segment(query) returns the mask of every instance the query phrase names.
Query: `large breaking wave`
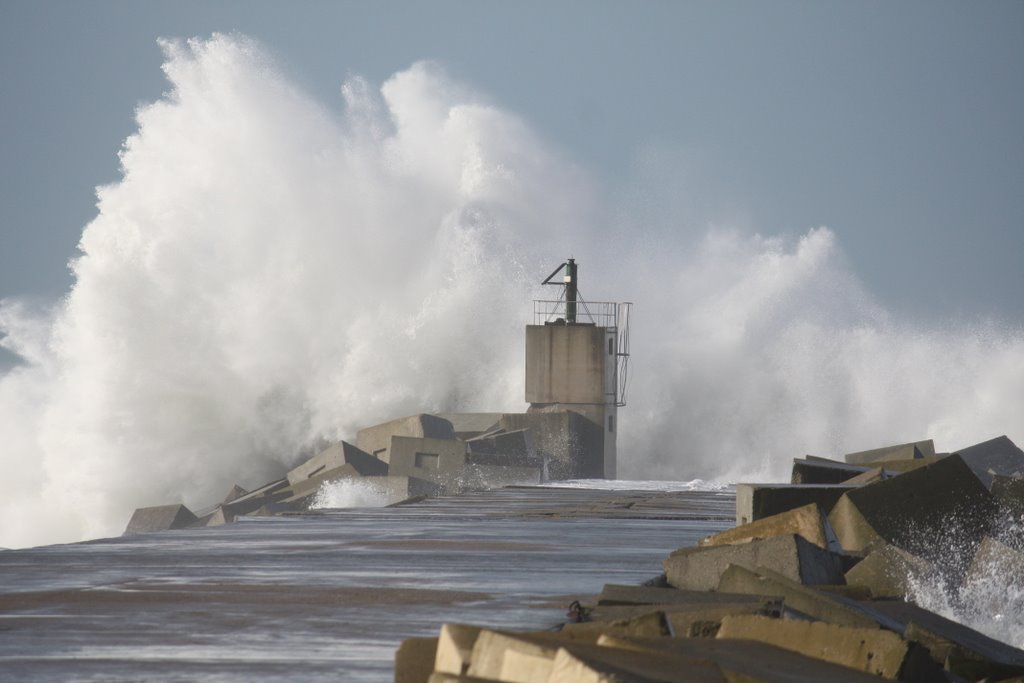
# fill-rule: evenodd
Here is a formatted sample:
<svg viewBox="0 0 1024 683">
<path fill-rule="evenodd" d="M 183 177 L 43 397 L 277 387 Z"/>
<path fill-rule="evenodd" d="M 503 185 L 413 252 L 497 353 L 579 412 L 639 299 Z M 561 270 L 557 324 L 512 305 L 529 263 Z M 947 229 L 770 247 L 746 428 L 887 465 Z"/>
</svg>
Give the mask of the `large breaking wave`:
<svg viewBox="0 0 1024 683">
<path fill-rule="evenodd" d="M 163 43 L 168 94 L 137 111 L 138 128 L 121 149 L 122 179 L 98 190 L 98 214 L 86 227 L 72 265 L 76 282 L 66 298 L 44 312 L 7 298 L 0 309 L 3 344 L 23 359 L 0 379 L 0 461 L 7 484 L 0 505 L 0 546 L 20 546 L 118 534 L 135 507 L 181 500 L 195 507 L 217 501 L 236 482 L 249 487 L 271 478 L 321 440 L 351 437 L 362 424 L 420 411 L 523 410 L 523 329 L 540 279 L 569 254 L 581 262 L 582 292 L 591 299 L 634 300 L 632 384 L 620 423 L 619 470 L 623 478 L 692 480 L 785 476 L 790 458 L 809 452 L 824 455 L 932 436 L 941 450 L 1024 429 L 1024 337 L 1019 329 L 984 321 L 940 327 L 901 322 L 871 298 L 846 266 L 835 233 L 817 227 L 794 239 L 713 228 L 697 239 L 675 231 L 673 215 L 650 227 L 616 220 L 617 210 L 588 175 L 540 140 L 522 121 L 423 62 L 394 75 L 378 88 L 356 77 L 343 84 L 343 109 L 317 103 L 289 82 L 252 40 L 218 34 L 208 40 Z"/>
</svg>

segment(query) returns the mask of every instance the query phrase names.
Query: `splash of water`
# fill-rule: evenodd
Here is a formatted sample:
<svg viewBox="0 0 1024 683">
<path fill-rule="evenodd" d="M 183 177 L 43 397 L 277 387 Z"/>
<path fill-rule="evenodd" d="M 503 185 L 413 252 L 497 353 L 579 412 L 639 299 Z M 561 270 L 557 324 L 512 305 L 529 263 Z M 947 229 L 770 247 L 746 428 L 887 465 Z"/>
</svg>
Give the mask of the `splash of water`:
<svg viewBox="0 0 1024 683">
<path fill-rule="evenodd" d="M 972 628 L 990 637 L 1024 650 L 1024 565 L 1019 561 L 1022 555 L 1020 539 L 1024 538 L 1024 520 L 1007 518 L 998 526 L 997 538 L 987 538 L 979 545 L 972 543 L 971 557 L 951 575 L 944 570 L 920 570 L 909 575 L 907 600 Z M 944 538 L 937 543 L 951 553 L 962 552 L 964 543 Z M 961 538 L 971 538 L 971 530 L 960 533 Z"/>
<path fill-rule="evenodd" d="M 453 82 L 431 64 L 415 64 L 375 89 L 357 77 L 345 83 L 340 113 L 313 101 L 287 81 L 249 39 L 217 35 L 208 40 L 164 43 L 169 93 L 137 111 L 138 129 L 121 151 L 122 179 L 98 190 L 98 215 L 83 231 L 71 293 L 51 311 L 33 311 L 9 299 L 0 308 L 3 343 L 25 361 L 0 378 L 0 459 L 7 483 L 0 507 L 0 545 L 19 546 L 117 534 L 135 507 L 179 501 L 198 508 L 221 498 L 235 482 L 250 487 L 268 481 L 318 441 L 350 437 L 363 425 L 419 411 L 523 410 L 522 333 L 530 299 L 549 295 L 534 285 L 564 255 L 584 263 L 583 291 L 590 299 L 634 300 L 632 404 L 621 415 L 619 470 L 624 478 L 689 480 L 782 477 L 791 458 L 809 452 L 824 455 L 931 436 L 948 449 L 1021 428 L 1024 411 L 1024 334 L 993 323 L 938 330 L 895 320 L 868 296 L 844 263 L 835 233 L 814 228 L 796 241 L 715 228 L 695 240 L 675 233 L 676 218 L 646 227 L 606 218 L 617 213 L 583 172 L 544 145 L 520 120 Z"/>
<path fill-rule="evenodd" d="M 310 509 L 364 508 L 369 507 L 382 507 L 398 501 L 390 498 L 384 490 L 365 481 L 345 479 L 334 481 L 327 481 L 322 484 L 313 498 Z"/>
</svg>

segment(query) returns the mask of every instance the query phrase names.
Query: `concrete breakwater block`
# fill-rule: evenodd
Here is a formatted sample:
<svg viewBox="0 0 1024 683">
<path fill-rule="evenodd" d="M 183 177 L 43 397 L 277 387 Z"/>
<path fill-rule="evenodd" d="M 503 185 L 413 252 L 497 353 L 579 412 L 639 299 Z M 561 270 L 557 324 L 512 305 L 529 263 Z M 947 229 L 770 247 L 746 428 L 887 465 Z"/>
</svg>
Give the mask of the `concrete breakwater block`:
<svg viewBox="0 0 1024 683">
<path fill-rule="evenodd" d="M 909 460 L 936 456 L 932 439 L 925 440 L 845 454 L 844 458 L 845 462 L 852 464 L 880 463 L 889 460 Z"/>
<path fill-rule="evenodd" d="M 498 488 L 509 486 L 528 486 L 541 484 L 543 479 L 543 472 L 542 467 L 509 466 L 496 464 L 483 464 L 475 461 L 478 457 L 471 454 L 467 456 L 467 464 L 461 475 L 460 484 L 464 489 L 473 490 L 478 490 Z"/>
<path fill-rule="evenodd" d="M 844 626 L 818 621 L 779 619 L 753 615 L 726 616 L 722 621 L 716 637 L 755 640 L 811 657 L 890 679 L 897 678 L 911 650 L 910 645 L 900 635 L 883 629 Z"/>
<path fill-rule="evenodd" d="M 844 582 L 842 564 L 836 555 L 817 546 L 794 534 L 790 534 L 742 544 L 679 549 L 673 552 L 663 563 L 668 583 L 678 588 L 709 591 L 718 588 L 720 579 L 728 567 L 733 564 L 768 568 L 794 581 L 806 584 L 838 584 Z M 760 593 L 767 596 L 773 593 Z"/>
<path fill-rule="evenodd" d="M 1001 509 L 1003 516 L 1018 520 L 1024 519 L 1024 476 L 1016 476 L 994 475 L 991 492 Z"/>
<path fill-rule="evenodd" d="M 804 485 L 782 484 L 759 484 L 741 483 L 736 485 L 736 525 L 738 526 L 813 503 L 817 504 L 824 510 L 830 510 L 844 493 L 856 487 L 852 485 L 837 484 Z"/>
<path fill-rule="evenodd" d="M 444 624 L 441 629 L 436 650 L 435 671 L 459 675 L 466 674 L 469 668 L 473 647 L 482 629 L 476 626 L 460 624 Z"/>
<path fill-rule="evenodd" d="M 975 474 L 987 488 L 991 489 L 995 475 L 1012 476 L 1024 476 L 1024 452 L 1009 438 L 1004 435 L 975 445 L 960 449 L 955 452 Z"/>
<path fill-rule="evenodd" d="M 473 677 L 503 681 L 547 681 L 555 656 L 560 647 L 571 639 L 562 634 L 548 633 L 518 634 L 482 629 L 475 640 L 471 654 L 467 675 Z"/>
<path fill-rule="evenodd" d="M 286 478 L 291 486 L 318 474 L 348 465 L 356 475 L 367 476 L 382 476 L 388 474 L 388 468 L 387 464 L 355 446 L 345 441 L 341 441 L 326 448 L 313 457 L 288 472 Z"/>
<path fill-rule="evenodd" d="M 927 649 L 931 658 L 947 670 L 968 680 L 977 681 L 986 678 L 995 681 L 1002 681 L 1013 676 L 1024 675 L 1024 651 L 993 639 L 970 628 L 908 602 L 878 600 L 866 604 L 874 611 L 883 614 L 897 624 L 890 629 L 903 634 L 905 639 L 919 643 Z"/>
<path fill-rule="evenodd" d="M 566 683 L 628 681 L 635 683 L 680 683 L 692 681 L 696 683 L 724 683 L 730 680 L 718 665 L 706 657 L 666 651 L 646 651 L 597 645 L 588 646 L 577 645 L 560 648 L 553 658 L 547 679 L 510 677 L 499 680 L 532 682 L 545 680 L 549 683 Z"/>
<path fill-rule="evenodd" d="M 880 543 L 870 549 L 866 557 L 845 573 L 846 583 L 850 586 L 866 588 L 872 598 L 904 598 L 908 593 L 912 577 L 926 577 L 934 570 L 932 564 L 900 548 L 884 543 Z"/>
<path fill-rule="evenodd" d="M 644 613 L 613 619 L 594 620 L 577 623 L 570 623 L 563 626 L 560 632 L 581 639 L 586 638 L 596 640 L 601 634 L 607 634 L 636 637 L 668 637 L 672 632 L 666 617 L 666 613 L 662 611 L 649 609 Z"/>
<path fill-rule="evenodd" d="M 438 416 L 427 414 L 420 414 L 392 420 L 358 430 L 356 444 L 359 449 L 386 463 L 390 461 L 390 450 L 392 437 L 398 436 L 455 440 L 455 432 L 451 422 Z"/>
<path fill-rule="evenodd" d="M 429 679 L 435 668 L 435 661 L 439 638 L 429 638 L 412 638 L 404 640 L 397 650 L 395 656 L 394 679 L 395 683 L 421 683 Z"/>
<path fill-rule="evenodd" d="M 499 461 L 509 465 L 530 466 L 537 466 L 543 464 L 537 456 L 533 441 L 532 431 L 528 429 L 510 430 L 498 429 L 466 441 L 470 453 L 476 455 L 495 455 L 502 456 Z"/>
<path fill-rule="evenodd" d="M 697 618 L 706 615 L 708 620 L 717 619 L 727 614 L 757 614 L 780 615 L 782 611 L 782 599 L 766 596 L 762 600 L 755 596 L 735 596 L 737 600 L 725 600 L 717 602 L 671 603 L 633 605 L 595 606 L 587 614 L 589 619 L 596 622 L 607 622 L 620 620 L 657 612 L 665 614 L 667 619 L 673 615 L 680 615 L 680 619 Z"/>
<path fill-rule="evenodd" d="M 810 657 L 765 643 L 749 640 L 719 638 L 709 639 L 674 638 L 670 639 L 644 639 L 607 636 L 599 639 L 598 644 L 618 652 L 634 649 L 652 653 L 667 653 L 713 662 L 726 674 L 727 680 L 764 683 L 858 683 L 879 682 L 878 677 L 846 667 Z"/>
<path fill-rule="evenodd" d="M 815 502 L 801 507 L 754 521 L 707 537 L 698 542 L 700 546 L 731 545 L 784 535 L 795 534 L 819 547 L 836 552 L 842 551 L 835 533 L 822 510 Z"/>
<path fill-rule="evenodd" d="M 594 607 L 588 614 L 589 621 L 577 624 L 565 624 L 563 631 L 637 636 L 656 635 L 670 635 L 674 637 L 714 637 L 723 619 L 733 615 L 758 615 L 774 617 L 781 617 L 784 612 L 781 599 L 770 599 L 762 601 L 707 603 Z"/>
<path fill-rule="evenodd" d="M 955 455 L 897 477 L 847 491 L 832 508 L 829 518 L 843 548 L 849 551 L 862 551 L 880 540 L 900 547 L 932 560 L 942 559 L 929 556 L 938 553 L 949 554 L 951 550 L 934 541 L 950 529 L 959 528 L 979 536 L 987 531 L 996 512 L 994 499 L 961 458 Z M 964 538 L 965 550 L 973 553 L 973 544 Z"/>
<path fill-rule="evenodd" d="M 720 603 L 732 603 L 743 602 L 754 603 L 772 599 L 765 596 L 742 594 L 733 594 L 671 588 L 657 588 L 645 586 L 629 586 L 614 584 L 605 584 L 595 603 L 599 606 L 664 605 L 712 605 Z"/>
<path fill-rule="evenodd" d="M 802 459 L 793 459 L 791 478 L 791 484 L 839 484 L 870 469 L 868 466 L 855 465 L 823 458 L 816 458 L 809 456 Z"/>
<path fill-rule="evenodd" d="M 965 583 L 972 582 L 987 581 L 1000 586 L 1024 586 L 1024 552 L 1019 551 L 991 537 L 984 537 L 980 543 L 965 577 Z M 1006 596 L 995 593 L 991 597 L 996 600 L 1005 599 Z M 990 608 L 998 609 L 1001 604 L 991 604 Z"/>
<path fill-rule="evenodd" d="M 393 436 L 390 441 L 389 458 L 389 474 L 393 476 L 409 476 L 424 480 L 431 481 L 449 491 L 458 491 L 466 463 L 467 449 L 466 443 L 462 441 L 425 437 Z"/>
<path fill-rule="evenodd" d="M 179 529 L 183 529 L 198 521 L 198 517 L 182 504 L 168 505 L 139 508 L 135 510 L 125 530 L 122 535 L 126 536 L 141 533 Z"/>
<path fill-rule="evenodd" d="M 888 470 L 881 467 L 874 467 L 843 482 L 848 485 L 864 486 L 870 484 L 897 476 L 899 473 Z"/>
<path fill-rule="evenodd" d="M 603 454 L 604 442 L 603 428 L 574 410 L 557 410 L 553 412 L 510 413 L 502 415 L 498 425 L 500 429 L 510 432 L 527 429 L 531 431 L 535 455 L 547 464 L 549 479 L 604 478 Z"/>
<path fill-rule="evenodd" d="M 841 625 L 868 628 L 879 628 L 878 619 L 858 603 L 838 595 L 826 593 L 801 584 L 782 575 L 762 567 L 748 568 L 737 565 L 730 565 L 722 575 L 718 588 L 722 592 L 774 595 L 782 598 L 787 608 L 796 610 L 819 620 Z"/>
<path fill-rule="evenodd" d="M 344 464 L 327 470 L 321 470 L 307 478 L 299 480 L 285 489 L 281 490 L 282 495 L 286 495 L 278 501 L 289 505 L 294 509 L 304 509 L 308 506 L 299 504 L 304 501 L 308 503 L 317 493 L 325 483 L 336 482 L 343 480 L 349 480 L 362 479 L 357 470 L 351 464 Z"/>
<path fill-rule="evenodd" d="M 248 494 L 247 490 L 236 484 L 235 484 L 222 501 L 222 504 L 230 503 L 239 498 Z"/>
<path fill-rule="evenodd" d="M 238 516 L 252 513 L 270 503 L 276 503 L 290 496 L 287 479 L 281 479 L 269 483 L 235 499 L 229 503 L 222 504 L 221 508 L 226 519 L 230 522 Z"/>
<path fill-rule="evenodd" d="M 465 441 L 496 430 L 503 413 L 440 413 L 435 416 L 446 420 L 452 424 L 455 438 Z"/>
<path fill-rule="evenodd" d="M 948 456 L 950 454 L 937 454 L 934 456 L 928 456 L 920 458 L 901 460 L 888 460 L 870 463 L 867 466 L 873 469 L 878 468 L 882 469 L 887 473 L 887 478 L 933 464 Z"/>
</svg>

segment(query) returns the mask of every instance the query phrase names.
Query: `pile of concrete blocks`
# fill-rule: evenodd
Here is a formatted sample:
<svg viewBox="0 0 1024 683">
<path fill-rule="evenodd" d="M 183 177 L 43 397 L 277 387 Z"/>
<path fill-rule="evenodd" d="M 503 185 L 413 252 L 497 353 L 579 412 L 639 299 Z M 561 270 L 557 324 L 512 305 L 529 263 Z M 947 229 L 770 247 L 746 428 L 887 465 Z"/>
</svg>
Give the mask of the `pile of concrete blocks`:
<svg viewBox="0 0 1024 683">
<path fill-rule="evenodd" d="M 600 433 L 594 435 L 590 422 L 570 410 L 553 412 L 514 414 L 502 413 L 420 414 L 393 420 L 359 430 L 354 444 L 342 441 L 330 445 L 276 480 L 247 491 L 236 485 L 223 501 L 195 512 L 180 504 L 136 509 L 124 535 L 229 523 L 244 515 L 268 515 L 307 510 L 324 484 L 359 479 L 360 485 L 375 491 L 391 504 L 417 498 L 504 486 L 537 484 L 544 480 L 580 476 L 601 476 L 588 470 L 586 453 L 599 446 Z"/>
<path fill-rule="evenodd" d="M 869 681 L 883 679 L 913 682 L 1024 681 L 1024 652 L 906 601 L 910 578 L 956 584 L 984 568 L 1018 584 L 1024 582 L 1024 548 L 1012 520 L 1018 521 L 1024 453 L 1002 437 L 949 454 L 936 454 L 928 441 L 851 454 L 842 462 L 803 457 L 794 464 L 794 485 L 748 485 L 737 501 L 738 526 L 671 553 L 663 562 L 664 574 L 642 586 L 608 585 L 588 606 L 572 605 L 568 622 L 553 630 L 522 633 L 462 624 L 445 624 L 436 638 L 407 639 L 396 652 L 395 679 L 398 683 L 624 681 Z"/>
</svg>

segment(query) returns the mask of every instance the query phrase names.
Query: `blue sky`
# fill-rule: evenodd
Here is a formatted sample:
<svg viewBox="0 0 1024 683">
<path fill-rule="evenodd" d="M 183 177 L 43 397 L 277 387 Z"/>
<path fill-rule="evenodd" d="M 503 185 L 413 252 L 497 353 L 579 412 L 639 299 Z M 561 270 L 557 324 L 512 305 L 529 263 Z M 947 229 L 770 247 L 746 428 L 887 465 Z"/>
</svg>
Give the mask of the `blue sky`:
<svg viewBox="0 0 1024 683">
<path fill-rule="evenodd" d="M 157 37 L 208 36 L 215 31 L 244 33 L 264 43 L 293 81 L 331 108 L 341 109 L 340 84 L 352 73 L 378 83 L 417 60 L 429 58 L 503 108 L 517 113 L 551 146 L 586 169 L 610 195 L 642 193 L 659 221 L 676 209 L 680 241 L 715 223 L 767 234 L 799 234 L 819 224 L 833 229 L 852 268 L 880 301 L 900 315 L 938 319 L 980 315 L 1024 322 L 1024 43 L 1024 2 L 754 2 L 428 2 L 163 2 L 2 2 L 0 6 L 0 296 L 48 300 L 61 296 L 71 283 L 66 266 L 83 227 L 95 214 L 94 186 L 117 179 L 119 145 L 134 129 L 134 107 L 165 92 Z"/>
</svg>

